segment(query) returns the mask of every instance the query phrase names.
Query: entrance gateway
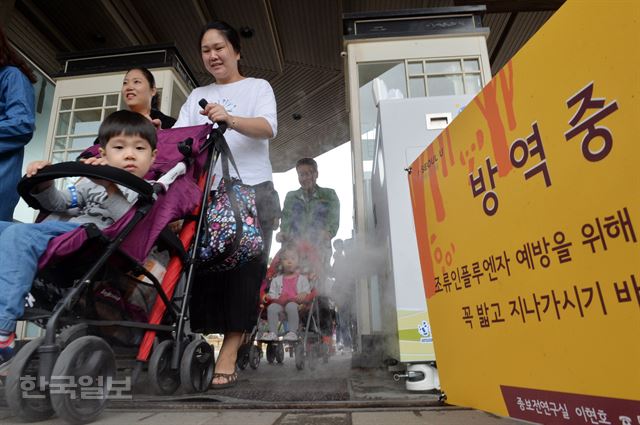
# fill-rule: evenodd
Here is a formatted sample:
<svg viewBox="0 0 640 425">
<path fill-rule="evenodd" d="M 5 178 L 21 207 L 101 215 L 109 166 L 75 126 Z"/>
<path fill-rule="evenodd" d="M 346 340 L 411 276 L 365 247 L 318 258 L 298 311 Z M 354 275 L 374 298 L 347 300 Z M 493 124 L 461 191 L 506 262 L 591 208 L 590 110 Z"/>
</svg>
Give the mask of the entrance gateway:
<svg viewBox="0 0 640 425">
<path fill-rule="evenodd" d="M 465 7 L 419 9 L 382 13 L 347 14 L 343 15 L 344 39 L 354 174 L 356 244 L 359 252 L 366 252 L 357 286 L 358 330 L 362 345 L 361 364 L 386 362 L 399 372 L 396 377 L 405 377 L 408 390 L 427 390 L 439 387 L 430 323 L 428 315 L 412 212 L 407 173 L 411 164 L 418 156 L 463 109 L 492 77 L 486 43 L 490 31 L 480 23 L 486 6 Z M 451 256 L 451 246 L 441 253 L 443 263 Z"/>
</svg>

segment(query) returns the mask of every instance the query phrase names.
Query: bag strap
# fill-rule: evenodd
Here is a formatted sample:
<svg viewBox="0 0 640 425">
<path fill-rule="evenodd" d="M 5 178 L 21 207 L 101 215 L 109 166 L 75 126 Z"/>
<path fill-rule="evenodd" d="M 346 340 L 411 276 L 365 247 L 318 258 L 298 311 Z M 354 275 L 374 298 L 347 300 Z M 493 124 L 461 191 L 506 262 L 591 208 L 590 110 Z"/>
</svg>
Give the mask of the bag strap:
<svg viewBox="0 0 640 425">
<path fill-rule="evenodd" d="M 229 170 L 229 162 L 233 166 L 242 184 L 241 177 L 230 149 L 223 135 L 220 133 L 215 142 L 214 147 L 219 154 L 217 160 L 221 157 L 221 162 L 223 173 L 223 181 L 234 217 L 235 221 L 235 236 L 230 248 L 213 259 L 213 263 L 221 263 L 237 251 L 240 245 L 243 234 L 243 224 L 240 212 L 240 206 L 236 197 L 233 191 L 233 186 Z"/>
<path fill-rule="evenodd" d="M 223 173 L 223 177 L 226 182 L 230 182 L 231 180 L 229 166 L 229 162 L 232 165 L 240 181 L 242 181 L 242 179 L 231 151 L 228 144 L 222 134 L 215 140 L 214 148 L 218 151 L 219 155 L 216 161 L 221 158 L 221 164 Z"/>
</svg>

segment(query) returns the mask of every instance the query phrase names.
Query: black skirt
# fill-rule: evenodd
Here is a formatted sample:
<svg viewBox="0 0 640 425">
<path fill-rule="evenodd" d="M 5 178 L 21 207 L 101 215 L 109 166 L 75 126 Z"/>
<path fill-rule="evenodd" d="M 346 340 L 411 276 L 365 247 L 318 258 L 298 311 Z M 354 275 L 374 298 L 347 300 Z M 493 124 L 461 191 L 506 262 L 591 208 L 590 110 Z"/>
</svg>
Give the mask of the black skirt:
<svg viewBox="0 0 640 425">
<path fill-rule="evenodd" d="M 251 331 L 257 321 L 260 285 L 265 276 L 273 229 L 272 223 L 280 216 L 280 208 L 278 198 L 271 182 L 265 182 L 254 186 L 256 193 L 256 206 L 264 240 L 264 246 L 263 255 L 235 269 L 222 272 L 197 273 L 194 283 L 190 303 L 190 318 L 192 331 L 203 333 L 222 333 Z"/>
</svg>

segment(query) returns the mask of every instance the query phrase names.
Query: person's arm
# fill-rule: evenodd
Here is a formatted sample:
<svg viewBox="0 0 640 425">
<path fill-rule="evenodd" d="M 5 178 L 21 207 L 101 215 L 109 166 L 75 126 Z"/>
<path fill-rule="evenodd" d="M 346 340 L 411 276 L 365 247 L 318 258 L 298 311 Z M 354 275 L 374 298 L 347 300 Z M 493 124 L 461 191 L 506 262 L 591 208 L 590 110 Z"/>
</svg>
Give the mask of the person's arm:
<svg viewBox="0 0 640 425">
<path fill-rule="evenodd" d="M 213 122 L 226 122 L 228 129 L 237 131 L 245 136 L 256 139 L 269 139 L 275 136 L 271 127 L 266 119 L 262 117 L 247 117 L 233 116 L 227 112 L 225 108 L 221 105 L 216 103 L 209 103 L 204 110 L 199 111 L 201 115 L 206 115 Z"/>
<path fill-rule="evenodd" d="M 160 111 L 156 109 L 151 109 L 150 114 L 152 121 L 157 120 L 159 121 L 161 129 L 166 129 L 171 128 L 176 124 L 176 119 L 170 116 L 166 115 Z"/>
<path fill-rule="evenodd" d="M 282 284 L 282 276 L 280 275 L 275 277 L 274 277 L 271 282 L 269 290 L 267 294 L 267 297 L 272 300 L 276 299 L 280 296 L 281 292 Z"/>
<path fill-rule="evenodd" d="M 104 196 L 104 192 L 98 188 L 96 184 L 87 179 L 80 179 L 77 184 L 71 185 L 63 190 L 59 190 L 52 184 L 40 192 L 32 193 L 32 196 L 37 199 L 41 206 L 45 209 L 52 212 L 64 212 L 71 208 L 81 207 L 85 206 L 89 198 L 95 199 L 100 196 Z"/>
<path fill-rule="evenodd" d="M 306 276 L 300 275 L 297 282 L 296 288 L 297 292 L 296 301 L 297 303 L 301 303 L 305 302 L 311 291 L 311 286 Z"/>
<path fill-rule="evenodd" d="M 9 67 L 5 72 L 4 78 L 0 87 L 1 92 L 0 94 L 5 105 L 5 113 L 6 119 L 0 120 L 0 154 L 21 148 L 31 140 L 35 126 L 35 100 L 33 88 L 30 82 L 19 69 L 13 67 Z"/>
<path fill-rule="evenodd" d="M 260 139 L 270 139 L 274 137 L 273 131 L 267 120 L 262 117 L 255 117 L 255 118 L 235 116 L 229 115 L 229 119 L 227 121 L 230 129 L 237 131 L 242 134 L 251 138 Z"/>
<path fill-rule="evenodd" d="M 327 220 L 325 230 L 329 235 L 329 239 L 334 238 L 339 228 L 340 214 L 340 203 L 338 197 L 333 189 L 328 189 L 328 202 L 329 204 Z"/>
<path fill-rule="evenodd" d="M 206 115 L 213 122 L 219 122 L 223 121 L 227 123 L 228 129 L 236 131 L 248 137 L 256 139 L 270 139 L 275 137 L 277 133 L 277 110 L 275 98 L 273 91 L 269 83 L 264 80 L 257 80 L 255 90 L 253 93 L 255 105 L 253 116 L 249 117 L 234 115 L 229 114 L 222 105 L 214 103 L 209 103 L 204 110 L 199 111 L 201 115 Z"/>
<path fill-rule="evenodd" d="M 295 197 L 295 192 L 291 191 L 293 192 L 288 192 L 285 198 L 284 205 L 281 214 L 280 229 L 281 229 L 280 233 L 284 236 L 283 241 L 288 236 L 291 228 L 292 214 L 293 205 Z"/>
<path fill-rule="evenodd" d="M 297 284 L 297 290 L 300 294 L 302 292 L 307 293 L 307 294 L 311 292 L 311 285 L 308 279 L 305 275 L 300 275 Z"/>
<path fill-rule="evenodd" d="M 33 161 L 28 164 L 26 170 L 26 177 L 31 177 L 37 174 L 39 171 L 48 166 L 51 165 L 51 162 L 46 160 L 36 160 L 38 161 Z M 46 181 L 37 185 L 33 188 L 32 193 L 33 194 L 41 192 L 45 190 L 53 185 L 53 181 Z"/>
</svg>

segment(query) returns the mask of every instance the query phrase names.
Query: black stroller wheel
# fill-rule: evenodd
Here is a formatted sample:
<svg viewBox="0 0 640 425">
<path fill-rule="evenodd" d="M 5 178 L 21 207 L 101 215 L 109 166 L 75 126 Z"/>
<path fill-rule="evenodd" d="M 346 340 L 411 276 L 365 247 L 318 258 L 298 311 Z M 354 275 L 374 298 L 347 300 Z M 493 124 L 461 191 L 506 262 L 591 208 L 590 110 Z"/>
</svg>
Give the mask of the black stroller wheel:
<svg viewBox="0 0 640 425">
<path fill-rule="evenodd" d="M 57 338 L 58 345 L 63 348 L 65 347 L 75 340 L 81 337 L 85 336 L 89 334 L 89 328 L 87 324 L 81 323 L 83 324 L 76 324 L 68 327 L 62 330 Z"/>
<path fill-rule="evenodd" d="M 262 351 L 255 345 L 251 345 L 249 349 L 249 364 L 252 369 L 257 369 L 259 365 L 261 356 L 262 356 Z"/>
<path fill-rule="evenodd" d="M 180 385 L 180 374 L 178 370 L 171 370 L 171 358 L 173 354 L 174 340 L 164 340 L 155 349 L 150 357 L 148 369 L 148 380 L 153 393 L 160 395 L 169 395 L 174 393 Z"/>
<path fill-rule="evenodd" d="M 276 358 L 276 344 L 270 343 L 268 344 L 267 345 L 266 354 L 266 358 L 269 364 L 273 364 Z"/>
<path fill-rule="evenodd" d="M 182 388 L 186 393 L 191 393 L 206 392 L 212 380 L 215 366 L 215 356 L 214 351 L 210 345 L 204 340 L 195 340 L 188 344 L 182 357 L 180 368 L 180 380 Z"/>
<path fill-rule="evenodd" d="M 241 345 L 238 351 L 236 365 L 237 363 L 237 367 L 241 370 L 245 370 L 247 366 L 249 363 L 249 355 L 250 345 L 245 343 Z"/>
<path fill-rule="evenodd" d="M 275 350 L 275 359 L 277 363 L 282 364 L 284 360 L 285 355 L 284 344 L 282 343 L 278 343 Z"/>
<path fill-rule="evenodd" d="M 302 343 L 299 343 L 295 345 L 295 361 L 296 367 L 299 371 L 300 370 L 304 369 L 305 363 L 305 356 L 304 347 Z"/>
<path fill-rule="evenodd" d="M 24 421 L 32 422 L 45 420 L 54 414 L 48 392 L 41 387 L 48 378 L 42 380 L 38 375 L 39 356 L 37 350 L 45 339 L 41 337 L 29 342 L 17 352 L 11 361 L 10 367 L 5 386 L 5 396 L 12 413 Z"/>
<path fill-rule="evenodd" d="M 314 370 L 316 369 L 318 360 L 320 356 L 320 348 L 318 343 L 311 343 L 307 348 L 307 360 L 308 366 L 310 370 Z"/>
<path fill-rule="evenodd" d="M 75 424 L 81 424 L 94 421 L 104 410 L 116 370 L 115 356 L 109 344 L 101 338 L 94 336 L 84 336 L 73 341 L 62 351 L 55 364 L 52 373 L 52 380 L 50 384 L 50 393 L 51 403 L 57 415 L 67 422 Z M 64 387 L 72 383 L 70 391 Z"/>
</svg>

